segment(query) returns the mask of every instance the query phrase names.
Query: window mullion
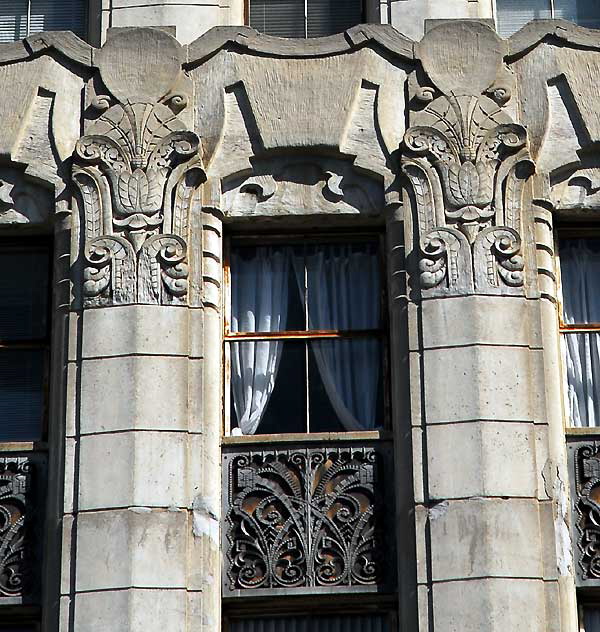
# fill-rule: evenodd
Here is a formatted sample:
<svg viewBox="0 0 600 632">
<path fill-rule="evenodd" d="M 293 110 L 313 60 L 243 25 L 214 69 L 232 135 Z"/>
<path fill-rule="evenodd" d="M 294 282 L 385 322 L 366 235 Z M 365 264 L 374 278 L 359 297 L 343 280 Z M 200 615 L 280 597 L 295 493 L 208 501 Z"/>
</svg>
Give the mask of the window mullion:
<svg viewBox="0 0 600 632">
<path fill-rule="evenodd" d="M 31 16 L 31 1 L 33 0 L 27 0 L 27 7 L 26 28 L 26 36 L 29 37 L 31 33 L 30 34 Z"/>
<path fill-rule="evenodd" d="M 310 416 L 309 412 L 310 408 L 309 390 L 308 353 L 308 346 L 309 342 L 307 338 L 304 343 L 305 347 L 305 388 L 306 410 L 306 432 L 310 433 Z M 306 247 L 302 250 L 304 255 L 303 260 L 303 273 L 305 314 L 305 329 L 309 331 L 309 317 L 308 294 L 308 275 L 306 261 Z"/>
</svg>

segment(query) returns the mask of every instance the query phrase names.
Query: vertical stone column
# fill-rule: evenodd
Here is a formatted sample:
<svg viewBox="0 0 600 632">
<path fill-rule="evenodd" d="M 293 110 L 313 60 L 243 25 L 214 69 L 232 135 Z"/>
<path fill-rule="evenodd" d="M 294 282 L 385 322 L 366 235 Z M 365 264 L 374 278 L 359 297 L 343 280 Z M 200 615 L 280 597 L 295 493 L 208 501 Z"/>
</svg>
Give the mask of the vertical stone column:
<svg viewBox="0 0 600 632">
<path fill-rule="evenodd" d="M 71 318 L 68 410 L 65 446 L 65 502 L 62 583 L 61 632 L 112 630 L 116 632 L 218 631 L 220 627 L 219 512 L 220 467 L 219 448 L 220 416 L 216 416 L 214 401 L 221 391 L 208 381 L 219 372 L 205 370 L 205 334 L 218 340 L 212 319 L 204 320 L 206 299 L 201 188 L 205 179 L 198 137 L 188 127 L 186 84 L 181 73 L 181 47 L 172 37 L 155 29 L 137 29 L 114 35 L 98 54 L 100 74 L 95 85 L 103 85 L 89 104 L 97 112 L 76 145 L 72 178 L 79 191 L 80 214 L 74 230 L 73 259 L 81 273 Z M 140 72 L 132 79 L 130 67 Z M 219 316 L 218 302 L 211 309 Z"/>
<path fill-rule="evenodd" d="M 414 231 L 407 258 L 411 266 L 411 418 L 418 431 L 412 434 L 422 459 L 414 459 L 416 488 L 416 521 L 420 622 L 421 630 L 476 632 L 510 630 L 544 632 L 561 630 L 552 492 L 549 474 L 555 467 L 550 448 L 534 233 L 525 186 L 532 170 L 525 129 L 513 121 L 504 108 L 511 95 L 510 77 L 502 66 L 505 44 L 489 27 L 477 23 L 445 24 L 433 28 L 419 45 L 419 55 L 431 83 L 415 87 L 415 106 L 404 140 L 403 170 L 408 179 Z"/>
</svg>

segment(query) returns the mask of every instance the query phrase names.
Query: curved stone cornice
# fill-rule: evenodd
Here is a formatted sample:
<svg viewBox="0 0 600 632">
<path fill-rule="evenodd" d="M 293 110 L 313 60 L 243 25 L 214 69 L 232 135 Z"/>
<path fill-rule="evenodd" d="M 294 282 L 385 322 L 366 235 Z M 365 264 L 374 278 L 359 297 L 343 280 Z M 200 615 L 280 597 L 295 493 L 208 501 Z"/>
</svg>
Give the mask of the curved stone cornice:
<svg viewBox="0 0 600 632">
<path fill-rule="evenodd" d="M 514 59 L 536 47 L 549 37 L 556 37 L 563 42 L 576 46 L 582 46 L 592 50 L 600 50 L 600 30 L 586 28 L 561 19 L 553 20 L 532 20 L 507 39 L 508 45 L 507 61 Z"/>
<path fill-rule="evenodd" d="M 317 38 L 301 39 L 280 38 L 262 34 L 250 27 L 214 27 L 187 46 L 188 52 L 188 66 L 196 65 L 228 45 L 236 45 L 250 51 L 280 57 L 298 57 L 302 58 L 319 57 L 344 53 L 355 50 L 372 41 L 394 55 L 410 60 L 414 59 L 414 42 L 400 33 L 390 25 L 380 25 L 362 24 L 335 35 Z"/>
</svg>

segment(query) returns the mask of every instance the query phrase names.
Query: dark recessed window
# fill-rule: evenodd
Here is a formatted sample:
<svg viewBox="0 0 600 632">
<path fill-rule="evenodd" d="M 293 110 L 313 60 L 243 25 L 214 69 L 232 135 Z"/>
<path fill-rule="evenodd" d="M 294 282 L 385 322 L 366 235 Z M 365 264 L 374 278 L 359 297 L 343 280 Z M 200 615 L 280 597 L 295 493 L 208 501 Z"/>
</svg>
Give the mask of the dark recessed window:
<svg viewBox="0 0 600 632">
<path fill-rule="evenodd" d="M 43 246 L 24 246 L 2 243 L 0 247 L 0 441 L 34 441 L 42 438 L 46 392 L 49 340 L 48 300 L 50 269 L 50 253 L 48 248 Z"/>
<path fill-rule="evenodd" d="M 362 18 L 362 0 L 249 0 L 249 25 L 259 31 L 269 35 L 292 38 L 321 37 L 341 32 L 361 22 Z"/>
<path fill-rule="evenodd" d="M 309 615 L 262 617 L 246 617 L 242 619 L 230 621 L 228 628 L 229 632 L 341 632 L 392 632 L 392 616 L 384 613 L 364 614 L 357 613 L 353 614 L 327 615 Z"/>
<path fill-rule="evenodd" d="M 71 31 L 83 38 L 86 34 L 87 0 L 3 0 L 0 4 L 0 42 L 10 42 L 22 39 L 34 33 L 45 31 Z"/>
<path fill-rule="evenodd" d="M 588 28 L 600 28 L 600 3 L 596 0 L 496 0 L 496 10 L 497 28 L 500 35 L 507 37 L 521 28 L 531 20 L 540 19 L 563 19 Z"/>
<path fill-rule="evenodd" d="M 382 291 L 379 240 L 357 238 L 349 241 L 316 241 L 292 243 L 263 243 L 234 242 L 230 251 L 231 303 L 229 327 L 226 331 L 226 353 L 230 387 L 230 427 L 233 434 L 262 434 L 359 431 L 381 428 L 383 424 L 384 342 L 382 323 Z"/>
</svg>

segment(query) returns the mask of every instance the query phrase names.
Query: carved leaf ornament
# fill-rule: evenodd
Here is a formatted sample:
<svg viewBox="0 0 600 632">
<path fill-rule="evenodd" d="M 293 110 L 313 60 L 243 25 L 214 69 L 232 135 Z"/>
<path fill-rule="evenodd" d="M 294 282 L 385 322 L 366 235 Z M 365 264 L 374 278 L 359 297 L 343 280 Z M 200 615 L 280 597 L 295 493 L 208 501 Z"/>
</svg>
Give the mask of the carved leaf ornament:
<svg viewBox="0 0 600 632">
<path fill-rule="evenodd" d="M 137 90 L 143 93 L 144 100 L 136 103 L 135 95 L 124 97 L 127 86 L 120 85 L 111 66 L 109 86 L 123 101 L 112 104 L 109 94 L 94 98 L 91 105 L 102 113 L 76 145 L 73 178 L 81 193 L 85 217 L 85 262 L 83 289 L 86 305 L 101 305 L 113 303 L 178 303 L 184 301 L 187 293 L 187 228 L 193 189 L 204 174 L 199 160 L 200 141 L 194 132 L 188 130 L 176 114 L 188 103 L 184 95 L 163 95 L 154 102 L 148 102 L 146 92 L 152 91 L 152 69 L 146 79 L 138 78 Z M 167 34 L 151 36 L 163 38 L 171 79 L 166 72 L 163 89 L 175 80 L 182 70 L 177 59 L 179 44 Z M 118 45 L 113 37 L 101 51 L 111 64 Z M 191 172 L 198 172 L 198 177 L 189 178 Z"/>
<path fill-rule="evenodd" d="M 531 163 L 526 147 L 526 130 L 514 123 L 503 108 L 510 97 L 510 88 L 501 86 L 492 89 L 487 84 L 498 73 L 502 63 L 502 41 L 488 26 L 477 24 L 457 26 L 446 24 L 430 30 L 421 46 L 424 66 L 443 93 L 434 99 L 434 91 L 419 87 L 414 97 L 426 105 L 411 113 L 411 125 L 405 134 L 402 166 L 414 192 L 419 233 L 420 259 L 419 263 L 420 285 L 425 296 L 482 293 L 486 294 L 521 293 L 524 282 L 524 261 L 520 236 L 522 229 L 521 209 L 524 178 L 529 175 Z M 460 29 L 477 30 L 478 49 L 462 50 Z M 460 72 L 457 78 L 443 72 L 447 65 L 441 55 L 450 55 Z M 483 49 L 487 67 L 479 72 L 472 72 L 473 65 Z M 528 165 L 527 169 L 518 168 L 524 164 Z"/>
</svg>

